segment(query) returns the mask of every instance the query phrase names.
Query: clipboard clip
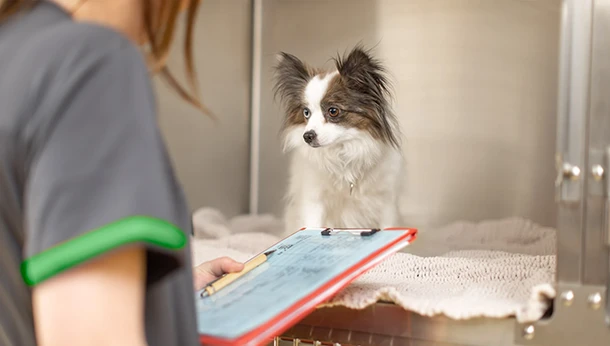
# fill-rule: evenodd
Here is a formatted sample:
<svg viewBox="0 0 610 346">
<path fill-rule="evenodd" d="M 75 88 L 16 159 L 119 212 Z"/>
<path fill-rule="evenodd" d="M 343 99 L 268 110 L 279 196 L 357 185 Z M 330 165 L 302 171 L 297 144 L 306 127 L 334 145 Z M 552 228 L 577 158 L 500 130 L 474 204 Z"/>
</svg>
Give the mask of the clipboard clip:
<svg viewBox="0 0 610 346">
<path fill-rule="evenodd" d="M 348 229 L 336 228 L 326 228 L 325 230 L 321 231 L 321 235 L 324 236 L 330 236 L 335 233 L 339 232 L 343 232 L 353 234 L 355 235 L 358 234 L 363 237 L 366 237 L 371 236 L 376 233 L 380 231 L 380 229 L 352 229 L 346 228 Z"/>
</svg>

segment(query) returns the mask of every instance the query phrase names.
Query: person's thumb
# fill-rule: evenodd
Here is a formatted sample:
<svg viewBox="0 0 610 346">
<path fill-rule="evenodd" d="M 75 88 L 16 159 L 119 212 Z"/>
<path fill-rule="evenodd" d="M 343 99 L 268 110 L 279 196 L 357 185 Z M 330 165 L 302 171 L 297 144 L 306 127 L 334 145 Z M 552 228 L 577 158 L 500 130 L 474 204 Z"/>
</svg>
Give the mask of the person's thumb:
<svg viewBox="0 0 610 346">
<path fill-rule="evenodd" d="M 243 263 L 238 262 L 231 258 L 227 257 L 223 257 L 213 261 L 211 268 L 213 276 L 220 276 L 226 273 L 238 272 L 242 270 L 244 266 Z"/>
</svg>

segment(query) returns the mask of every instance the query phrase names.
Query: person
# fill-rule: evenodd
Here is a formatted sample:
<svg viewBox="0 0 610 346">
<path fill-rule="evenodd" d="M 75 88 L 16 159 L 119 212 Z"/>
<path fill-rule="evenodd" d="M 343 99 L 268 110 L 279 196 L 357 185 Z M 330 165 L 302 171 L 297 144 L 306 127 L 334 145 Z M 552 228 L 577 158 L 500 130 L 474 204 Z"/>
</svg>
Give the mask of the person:
<svg viewBox="0 0 610 346">
<path fill-rule="evenodd" d="M 222 274 L 242 270 L 243 264 L 228 258 L 220 258 L 192 268 L 189 237 L 192 225 L 189 211 L 156 122 L 155 99 L 150 76 L 158 73 L 187 102 L 210 115 L 198 96 L 191 51 L 198 0 L 0 0 L 0 208 L 0 346 L 111 345 L 189 346 L 198 344 L 194 291 Z M 177 82 L 165 64 L 178 17 L 182 13 L 186 14 L 185 56 L 188 88 Z"/>
</svg>

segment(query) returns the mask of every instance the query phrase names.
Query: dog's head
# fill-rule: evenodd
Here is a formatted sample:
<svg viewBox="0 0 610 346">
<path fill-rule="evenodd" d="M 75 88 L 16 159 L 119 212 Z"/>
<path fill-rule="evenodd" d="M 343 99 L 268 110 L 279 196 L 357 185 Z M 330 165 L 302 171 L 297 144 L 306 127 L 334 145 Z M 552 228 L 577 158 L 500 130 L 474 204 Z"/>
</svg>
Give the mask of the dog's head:
<svg viewBox="0 0 610 346">
<path fill-rule="evenodd" d="M 399 146 L 396 119 L 389 106 L 390 91 L 383 66 L 367 51 L 360 47 L 356 47 L 346 56 L 334 59 L 335 69 L 331 71 L 323 71 L 312 68 L 294 56 L 283 52 L 279 54 L 275 78 L 275 95 L 280 97 L 285 109 L 285 117 L 282 129 L 288 149 L 301 145 L 307 145 L 313 148 L 325 147 L 360 138 L 363 134 L 393 146 Z"/>
</svg>

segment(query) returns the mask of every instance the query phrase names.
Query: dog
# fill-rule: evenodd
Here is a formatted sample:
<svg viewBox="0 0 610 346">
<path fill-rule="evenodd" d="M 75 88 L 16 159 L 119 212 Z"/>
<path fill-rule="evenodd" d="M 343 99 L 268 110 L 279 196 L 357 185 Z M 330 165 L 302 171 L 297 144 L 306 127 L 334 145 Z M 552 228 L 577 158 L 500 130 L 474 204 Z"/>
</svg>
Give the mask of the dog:
<svg viewBox="0 0 610 346">
<path fill-rule="evenodd" d="M 311 67 L 293 55 L 283 52 L 278 53 L 273 86 L 275 98 L 280 100 L 285 114 L 280 132 L 284 153 L 291 155 L 288 185 L 284 214 L 285 232 L 290 234 L 304 227 L 359 228 L 384 228 L 400 226 L 401 219 L 399 203 L 402 186 L 404 162 L 401 149 L 401 130 L 390 104 L 392 93 L 385 67 L 364 47 L 356 46 L 349 53 L 333 58 L 335 68 L 326 70 Z"/>
</svg>

